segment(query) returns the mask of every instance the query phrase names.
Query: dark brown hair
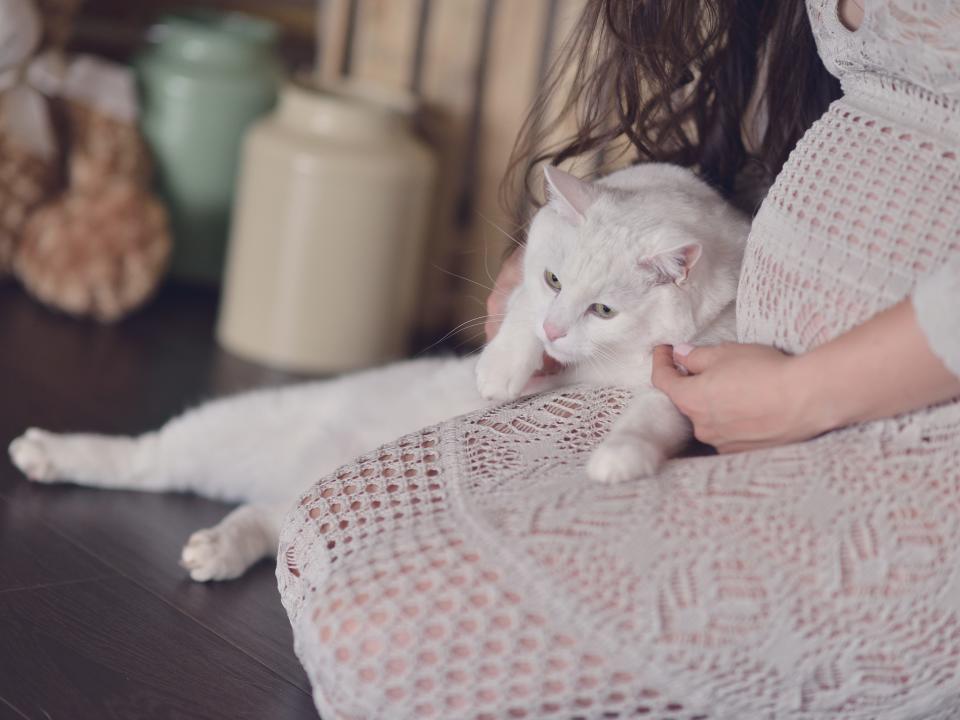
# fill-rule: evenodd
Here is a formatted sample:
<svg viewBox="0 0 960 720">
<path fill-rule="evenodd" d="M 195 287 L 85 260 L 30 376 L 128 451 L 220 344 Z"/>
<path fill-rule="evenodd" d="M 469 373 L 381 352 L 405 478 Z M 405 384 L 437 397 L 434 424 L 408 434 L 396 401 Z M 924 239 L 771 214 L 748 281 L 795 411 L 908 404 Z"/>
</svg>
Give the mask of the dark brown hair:
<svg viewBox="0 0 960 720">
<path fill-rule="evenodd" d="M 579 22 L 555 62 L 517 140 L 503 187 L 503 198 L 519 222 L 532 199 L 533 168 L 546 159 L 556 165 L 572 157 L 601 153 L 619 144 L 636 153 L 635 161 L 671 162 L 696 169 L 703 178 L 729 197 L 736 178 L 749 162 L 756 163 L 768 182 L 777 174 L 800 136 L 839 94 L 839 85 L 820 62 L 802 0 L 588 0 Z M 741 138 L 741 126 L 760 73 L 760 58 L 766 56 L 766 80 L 761 90 L 768 120 L 754 157 L 749 157 Z M 550 147 L 544 142 L 573 115 L 576 132 Z"/>
</svg>

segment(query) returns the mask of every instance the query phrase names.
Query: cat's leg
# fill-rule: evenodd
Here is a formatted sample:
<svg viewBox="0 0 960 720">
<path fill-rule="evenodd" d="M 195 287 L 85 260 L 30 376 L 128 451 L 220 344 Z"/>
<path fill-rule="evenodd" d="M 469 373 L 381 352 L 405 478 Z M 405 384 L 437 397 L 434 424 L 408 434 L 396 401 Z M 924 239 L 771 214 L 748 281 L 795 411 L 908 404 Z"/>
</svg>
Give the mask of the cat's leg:
<svg viewBox="0 0 960 720">
<path fill-rule="evenodd" d="M 95 487 L 144 491 L 190 491 L 212 498 L 234 500 L 292 498 L 305 473 L 329 469 L 333 459 L 322 453 L 312 455 L 305 451 L 323 425 L 323 417 L 314 409 L 323 407 L 326 385 L 317 383 L 293 388 L 257 391 L 207 402 L 167 421 L 160 429 L 135 437 L 88 434 L 60 434 L 32 428 L 10 444 L 11 461 L 32 480 L 39 482 L 68 482 Z"/>
<path fill-rule="evenodd" d="M 655 389 L 651 388 L 639 392 L 617 420 L 608 434 L 590 456 L 586 468 L 589 479 L 600 482 L 618 482 L 654 474 L 666 459 L 676 454 L 691 437 L 691 427 L 689 421 L 676 408 L 666 395 Z"/>
<path fill-rule="evenodd" d="M 519 397 L 535 371 L 542 365 L 543 344 L 535 334 L 533 311 L 522 286 L 511 297 L 506 316 L 497 334 L 485 347 L 477 363 L 477 386 L 481 395 L 487 400 L 509 400 Z"/>
<path fill-rule="evenodd" d="M 288 508 L 284 505 L 247 504 L 239 507 L 229 514 L 216 526 L 194 532 L 182 550 L 181 565 L 188 570 L 192 579 L 196 581 L 226 580 L 239 577 L 251 566 L 263 558 L 276 556 L 279 539 L 280 526 L 285 513 Z"/>
<path fill-rule="evenodd" d="M 30 480 L 47 483 L 65 481 L 86 485 L 119 489 L 158 490 L 167 488 L 159 463 L 159 433 L 147 433 L 138 437 L 116 436 L 93 434 L 59 434 L 32 428 L 9 444 L 9 453 L 12 461 Z"/>
</svg>

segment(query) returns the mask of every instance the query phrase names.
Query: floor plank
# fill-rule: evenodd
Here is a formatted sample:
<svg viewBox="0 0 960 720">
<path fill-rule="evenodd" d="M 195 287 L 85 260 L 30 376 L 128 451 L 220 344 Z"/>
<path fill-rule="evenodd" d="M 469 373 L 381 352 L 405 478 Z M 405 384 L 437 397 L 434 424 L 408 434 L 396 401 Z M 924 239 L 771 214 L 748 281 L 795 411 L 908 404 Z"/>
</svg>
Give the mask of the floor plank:
<svg viewBox="0 0 960 720">
<path fill-rule="evenodd" d="M 193 531 L 216 523 L 229 511 L 230 505 L 185 495 L 120 492 L 63 486 L 59 487 L 29 487 L 14 495 L 21 512 L 55 528 L 56 532 L 95 556 L 105 565 L 159 596 L 260 661 L 269 665 L 291 682 L 308 691 L 309 685 L 300 665 L 291 651 L 292 635 L 287 617 L 279 601 L 273 562 L 264 561 L 241 579 L 224 583 L 199 584 L 190 580 L 178 561 L 182 545 Z"/>
<path fill-rule="evenodd" d="M 23 713 L 17 708 L 11 704 L 2 697 L 0 697 L 0 718 L 6 718 L 8 717 L 17 720 L 23 719 L 24 720 L 31 720 L 28 716 Z"/>
<path fill-rule="evenodd" d="M 93 718 L 127 720 L 131 718 L 304 718 L 313 715 L 311 697 L 180 613 L 123 577 L 54 587 L 0 594 L 0 637 L 4 638 L 5 651 L 0 654 L 0 697 L 31 720 Z"/>
<path fill-rule="evenodd" d="M 111 568 L 50 530 L 7 502 L 0 499 L 0 593 L 13 590 L 67 583 L 105 577 L 117 574 Z"/>
</svg>

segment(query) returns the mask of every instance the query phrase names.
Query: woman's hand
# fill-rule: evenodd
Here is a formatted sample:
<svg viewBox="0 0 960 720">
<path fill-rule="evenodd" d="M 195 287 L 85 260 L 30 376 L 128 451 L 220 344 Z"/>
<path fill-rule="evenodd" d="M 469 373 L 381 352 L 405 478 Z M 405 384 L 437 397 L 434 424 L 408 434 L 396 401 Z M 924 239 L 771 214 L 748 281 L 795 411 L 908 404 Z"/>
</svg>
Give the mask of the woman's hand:
<svg viewBox="0 0 960 720">
<path fill-rule="evenodd" d="M 659 346 L 654 350 L 652 379 L 654 386 L 667 394 L 681 412 L 692 421 L 697 439 L 713 446 L 721 453 L 744 451 L 806 440 L 828 429 L 829 424 L 809 402 L 810 391 L 796 374 L 796 359 L 768 346 L 732 344 L 694 348 L 687 346 Z M 675 365 L 685 368 L 687 375 Z"/>
<path fill-rule="evenodd" d="M 696 437 L 723 452 L 742 451 L 801 441 L 835 428 L 896 415 L 960 397 L 960 381 L 932 351 L 916 318 L 911 299 L 905 299 L 837 337 L 801 355 L 789 356 L 767 346 L 731 344 L 700 348 L 659 346 L 654 351 L 652 380 L 693 423 Z M 690 374 L 685 376 L 674 364 L 684 367 Z"/>
</svg>

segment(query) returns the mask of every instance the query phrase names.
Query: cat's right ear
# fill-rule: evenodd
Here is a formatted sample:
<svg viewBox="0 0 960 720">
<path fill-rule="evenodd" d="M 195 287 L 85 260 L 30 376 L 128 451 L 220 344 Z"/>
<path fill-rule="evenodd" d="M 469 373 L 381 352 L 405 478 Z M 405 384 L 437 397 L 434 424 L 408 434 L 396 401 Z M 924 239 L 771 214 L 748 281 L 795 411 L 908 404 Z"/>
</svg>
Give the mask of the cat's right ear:
<svg viewBox="0 0 960 720">
<path fill-rule="evenodd" d="M 639 265 L 655 273 L 658 284 L 672 283 L 678 286 L 683 285 L 686 281 L 690 271 L 700 258 L 702 254 L 702 246 L 698 243 L 687 243 L 641 259 Z"/>
<path fill-rule="evenodd" d="M 546 165 L 544 169 L 545 181 L 545 193 L 549 206 L 563 219 L 573 224 L 578 225 L 582 223 L 587 209 L 596 201 L 598 194 L 594 186 L 568 173 L 550 165 Z"/>
</svg>

